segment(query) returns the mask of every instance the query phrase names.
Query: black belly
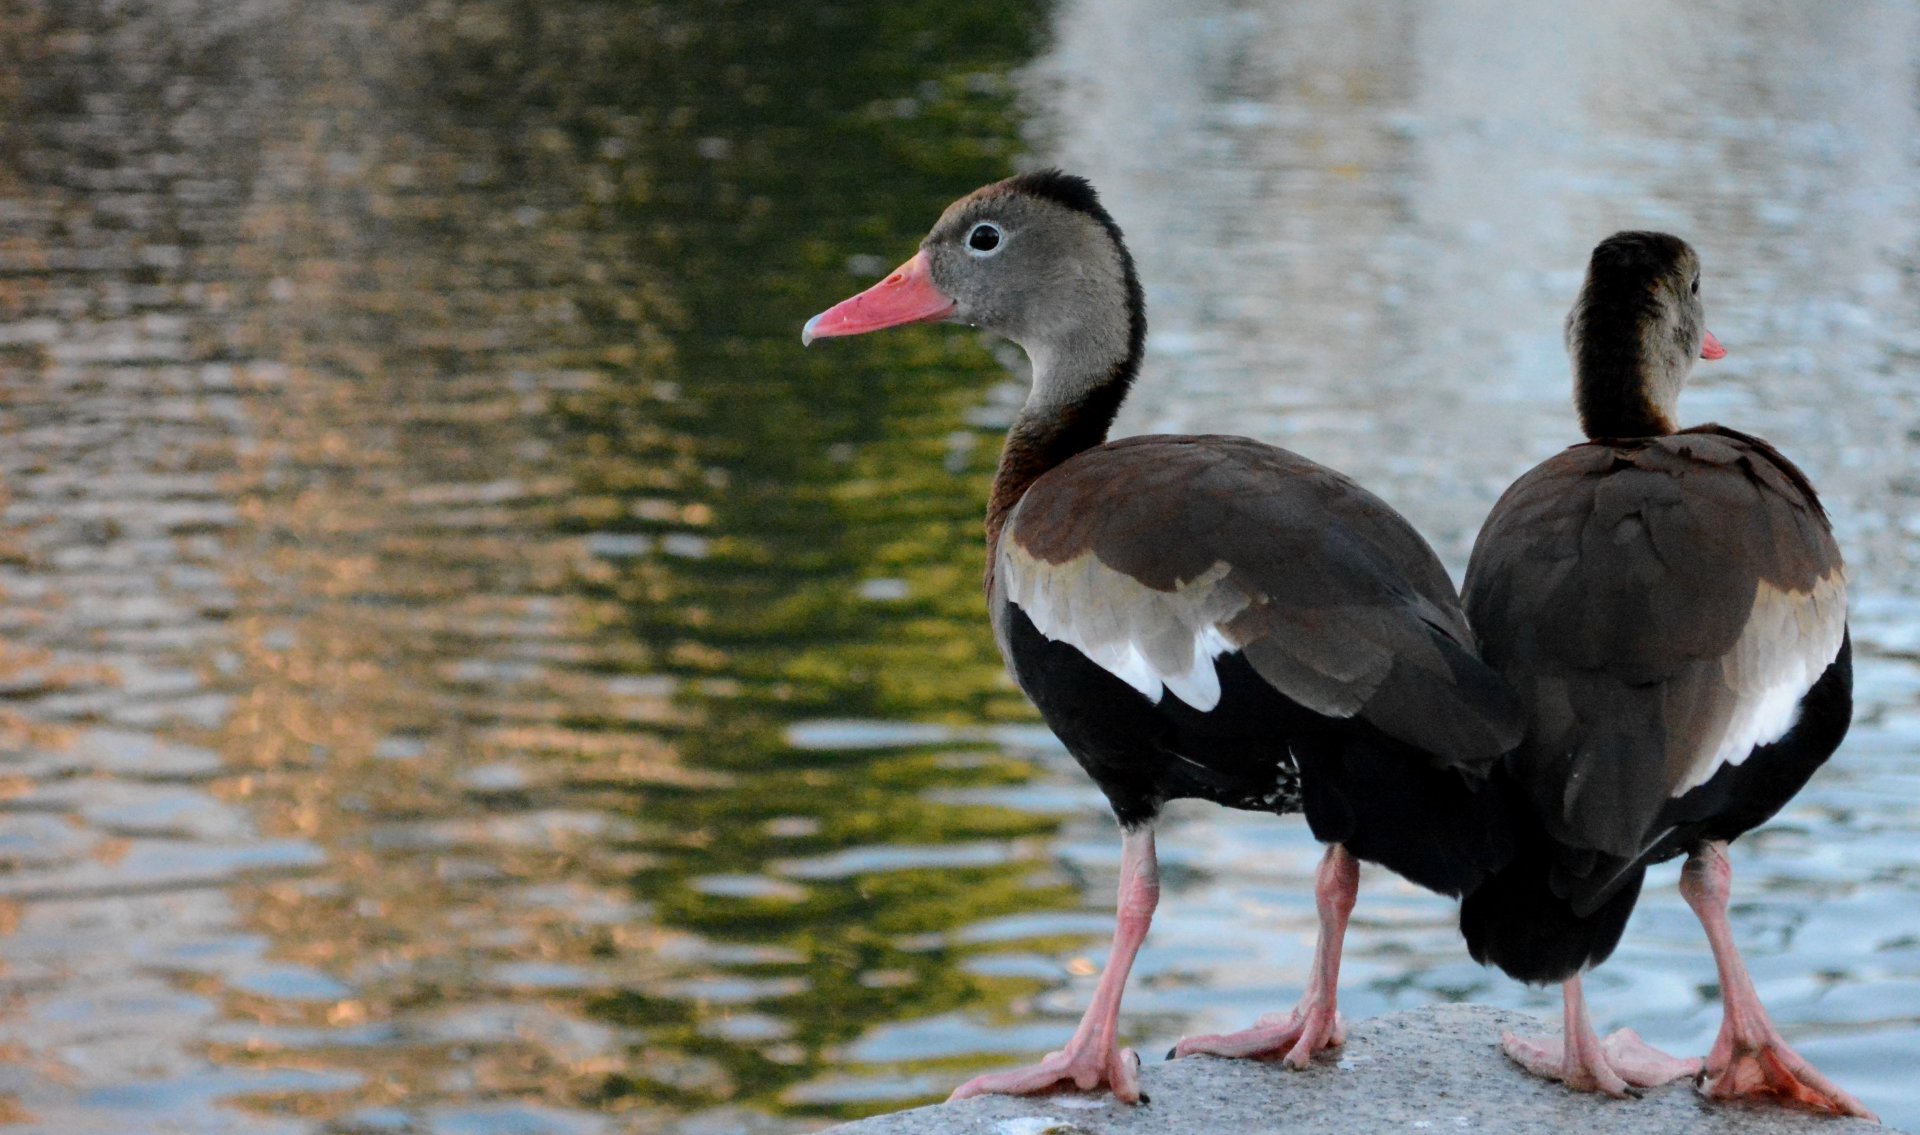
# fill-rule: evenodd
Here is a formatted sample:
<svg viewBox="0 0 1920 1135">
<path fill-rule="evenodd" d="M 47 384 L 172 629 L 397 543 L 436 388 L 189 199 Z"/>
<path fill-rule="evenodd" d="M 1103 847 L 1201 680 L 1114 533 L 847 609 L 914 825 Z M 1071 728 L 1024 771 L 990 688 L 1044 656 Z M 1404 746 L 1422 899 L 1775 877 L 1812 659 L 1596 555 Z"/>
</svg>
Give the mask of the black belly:
<svg viewBox="0 0 1920 1135">
<path fill-rule="evenodd" d="M 1329 717 L 1304 707 L 1269 685 L 1237 651 L 1217 659 L 1222 698 L 1212 711 L 1198 711 L 1168 692 L 1156 704 L 1072 646 L 1045 638 L 1017 606 L 1005 610 L 1009 659 L 1016 678 L 1052 729 L 1106 796 L 1117 818 L 1128 828 L 1151 822 L 1169 799 L 1198 798 L 1234 808 L 1283 814 L 1303 811 L 1313 834 L 1441 893 L 1461 894 L 1505 861 L 1509 847 L 1504 808 L 1495 806 L 1486 787 L 1450 769 L 1436 768 L 1429 754 L 1380 732 L 1362 720 Z"/>
</svg>

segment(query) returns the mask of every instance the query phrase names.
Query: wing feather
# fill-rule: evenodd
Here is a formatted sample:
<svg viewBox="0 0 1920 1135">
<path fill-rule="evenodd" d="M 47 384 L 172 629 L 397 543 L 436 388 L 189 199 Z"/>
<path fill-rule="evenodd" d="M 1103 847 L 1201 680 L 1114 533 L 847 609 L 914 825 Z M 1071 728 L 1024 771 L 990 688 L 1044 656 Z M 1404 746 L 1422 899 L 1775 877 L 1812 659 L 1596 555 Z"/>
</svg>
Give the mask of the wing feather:
<svg viewBox="0 0 1920 1135">
<path fill-rule="evenodd" d="M 1481 665 L 1451 582 L 1429 546 L 1397 513 L 1348 479 L 1289 452 L 1239 438 L 1150 437 L 1129 439 L 1084 453 L 1038 479 L 1007 520 L 994 561 L 995 591 L 1024 612 L 1043 636 L 1068 643 L 1153 701 L 1170 692 L 1198 710 L 1212 710 L 1222 696 L 1215 659 L 1240 650 L 1258 674 L 1290 699 L 1328 717 L 1366 719 L 1448 763 L 1484 769 L 1518 738 L 1516 714 L 1499 682 Z"/>
<path fill-rule="evenodd" d="M 1575 446 L 1535 468 L 1504 495 L 1481 533 L 1468 572 L 1465 602 L 1489 661 L 1517 687 L 1531 717 L 1528 741 L 1513 760 L 1556 836 L 1572 844 L 1632 860 L 1659 834 L 1650 829 L 1663 806 L 1792 728 L 1800 700 L 1841 649 L 1845 628 L 1845 571 L 1822 510 L 1803 474 L 1763 441 L 1717 427 L 1642 442 Z"/>
</svg>

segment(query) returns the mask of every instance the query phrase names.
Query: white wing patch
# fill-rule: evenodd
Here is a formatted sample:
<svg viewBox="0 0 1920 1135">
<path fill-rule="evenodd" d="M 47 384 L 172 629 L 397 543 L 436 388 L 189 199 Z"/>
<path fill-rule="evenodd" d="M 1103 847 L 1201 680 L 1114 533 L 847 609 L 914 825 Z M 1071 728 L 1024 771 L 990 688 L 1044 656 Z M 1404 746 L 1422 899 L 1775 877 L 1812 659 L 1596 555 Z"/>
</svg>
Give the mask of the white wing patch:
<svg viewBox="0 0 1920 1135">
<path fill-rule="evenodd" d="M 1810 593 L 1778 589 L 1764 582 L 1759 584 L 1751 613 L 1739 640 L 1722 661 L 1722 678 L 1737 698 L 1720 739 L 1696 756 L 1685 778 L 1670 791 L 1674 797 L 1707 782 L 1722 766 L 1743 764 L 1756 747 L 1778 741 L 1797 723 L 1801 700 L 1838 655 L 1845 631 L 1846 592 L 1844 574 L 1838 570 L 1818 581 Z"/>
<path fill-rule="evenodd" d="M 1219 704 L 1221 689 L 1216 661 L 1219 656 L 1236 649 L 1217 625 L 1209 625 L 1200 628 L 1194 640 L 1192 650 L 1193 664 L 1187 673 L 1157 675 L 1168 690 L 1188 705 L 1203 712 L 1210 711 Z M 1159 701 L 1157 692 L 1144 691 L 1151 700 Z"/>
<path fill-rule="evenodd" d="M 1043 636 L 1070 645 L 1157 704 L 1168 690 L 1192 708 L 1206 713 L 1217 707 L 1222 693 L 1215 659 L 1240 647 L 1222 628 L 1251 603 L 1249 597 L 1224 581 L 1231 568 L 1219 561 L 1195 579 L 1181 582 L 1174 591 L 1160 591 L 1110 568 L 1088 553 L 1062 564 L 1050 564 L 1011 550 L 1009 540 L 1003 547 L 998 566 L 1006 598 L 1019 607 Z"/>
</svg>

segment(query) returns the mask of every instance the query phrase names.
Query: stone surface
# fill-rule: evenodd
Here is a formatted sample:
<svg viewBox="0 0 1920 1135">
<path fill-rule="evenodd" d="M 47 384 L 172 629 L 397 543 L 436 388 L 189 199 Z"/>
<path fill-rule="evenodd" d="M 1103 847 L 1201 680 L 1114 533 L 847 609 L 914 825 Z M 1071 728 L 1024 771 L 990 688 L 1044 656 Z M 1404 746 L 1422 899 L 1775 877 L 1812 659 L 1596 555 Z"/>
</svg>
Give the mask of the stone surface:
<svg viewBox="0 0 1920 1135">
<path fill-rule="evenodd" d="M 873 1118 L 830 1129 L 837 1135 L 1117 1135 L 1172 1132 L 1310 1135 L 1387 1131 L 1594 1135 L 1792 1135 L 1862 1135 L 1890 1130 L 1863 1121 L 1835 1119 L 1777 1106 L 1710 1103 L 1684 1081 L 1627 1101 L 1576 1093 L 1524 1074 L 1497 1050 L 1503 1030 L 1540 1031 L 1553 1025 L 1505 1009 L 1454 1005 L 1427 1007 L 1352 1024 L 1345 1047 L 1307 1071 L 1295 1074 L 1277 1065 L 1200 1057 L 1147 1065 L 1141 1081 L 1152 1102 L 1133 1108 L 1098 1097 L 1070 1095 L 1033 1099 L 982 1097 Z"/>
</svg>

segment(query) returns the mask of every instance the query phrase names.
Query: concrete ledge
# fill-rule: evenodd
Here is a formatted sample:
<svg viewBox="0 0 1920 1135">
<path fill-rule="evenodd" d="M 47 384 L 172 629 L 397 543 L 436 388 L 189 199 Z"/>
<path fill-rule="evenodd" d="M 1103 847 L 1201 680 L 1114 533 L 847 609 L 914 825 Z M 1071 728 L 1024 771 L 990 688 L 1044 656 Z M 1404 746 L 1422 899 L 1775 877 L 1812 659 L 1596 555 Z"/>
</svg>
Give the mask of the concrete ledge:
<svg viewBox="0 0 1920 1135">
<path fill-rule="evenodd" d="M 1503 1030 L 1537 1032 L 1554 1025 L 1515 1012 L 1476 1006 L 1430 1006 L 1352 1024 L 1343 1049 L 1299 1074 L 1271 1064 L 1200 1058 L 1146 1064 L 1141 1082 L 1152 1103 L 1133 1108 L 1102 1098 L 1069 1095 L 1030 1099 L 984 1097 L 901 1112 L 831 1128 L 836 1135 L 1139 1135 L 1168 1133 L 1330 1135 L 1364 1132 L 1470 1132 L 1523 1135 L 1889 1135 L 1890 1129 L 1857 1120 L 1829 1118 L 1783 1107 L 1709 1102 L 1684 1081 L 1650 1092 L 1643 1099 L 1618 1101 L 1569 1091 L 1521 1072 L 1496 1047 Z"/>
</svg>

